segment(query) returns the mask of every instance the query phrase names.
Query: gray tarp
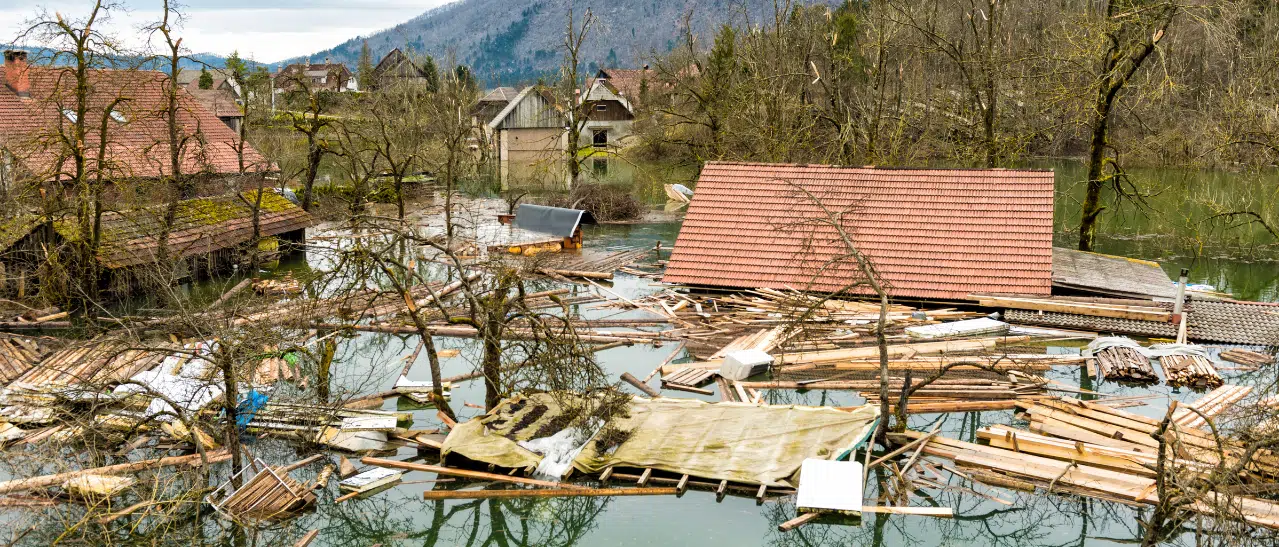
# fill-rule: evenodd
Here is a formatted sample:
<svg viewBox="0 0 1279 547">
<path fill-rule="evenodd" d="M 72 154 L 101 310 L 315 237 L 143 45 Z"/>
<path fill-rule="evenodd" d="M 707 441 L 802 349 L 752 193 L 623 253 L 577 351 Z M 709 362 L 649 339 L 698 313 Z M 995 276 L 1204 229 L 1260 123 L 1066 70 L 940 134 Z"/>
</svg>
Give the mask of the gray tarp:
<svg viewBox="0 0 1279 547">
<path fill-rule="evenodd" d="M 595 220 L 591 213 L 579 210 L 528 204 L 520 204 L 514 223 L 516 227 L 530 231 L 550 234 L 560 237 L 572 237 L 580 224 L 595 224 Z"/>
<path fill-rule="evenodd" d="M 587 442 L 584 449 L 573 460 L 573 468 L 591 475 L 611 466 L 646 468 L 711 479 L 774 486 L 797 486 L 797 474 L 805 458 L 833 458 L 865 437 L 878 416 L 878 409 L 871 405 L 850 412 L 827 407 L 759 406 L 743 403 L 709 403 L 701 400 L 666 398 L 651 399 L 635 398 L 629 406 L 628 417 L 615 419 L 611 427 L 629 433 L 620 444 L 598 451 L 598 442 Z M 535 468 L 543 457 L 516 444 L 538 435 L 549 436 L 560 406 L 549 393 L 524 397 L 517 395 L 503 402 L 490 414 L 459 425 L 448 436 L 441 451 L 504 467 Z"/>
</svg>

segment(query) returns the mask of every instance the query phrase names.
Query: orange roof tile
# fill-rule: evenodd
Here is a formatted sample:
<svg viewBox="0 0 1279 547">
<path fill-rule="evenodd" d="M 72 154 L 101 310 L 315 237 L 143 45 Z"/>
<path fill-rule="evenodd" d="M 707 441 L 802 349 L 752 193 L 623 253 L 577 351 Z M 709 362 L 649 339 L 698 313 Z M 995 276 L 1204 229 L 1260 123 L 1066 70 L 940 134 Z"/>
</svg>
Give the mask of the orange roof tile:
<svg viewBox="0 0 1279 547">
<path fill-rule="evenodd" d="M 91 70 L 88 75 L 92 87 L 87 118 L 86 148 L 95 156 L 105 109 L 114 101 L 122 99 L 114 108 L 124 121 L 113 119 L 107 123 L 107 161 L 104 165 L 108 178 L 155 178 L 167 174 L 169 162 L 168 134 L 165 115 L 167 75 L 154 71 Z M 29 68 L 32 98 L 22 99 L 6 86 L 0 84 L 0 145 L 13 150 L 29 170 L 52 179 L 57 168 L 57 157 L 64 148 L 57 143 L 60 132 L 70 135 L 70 119 L 61 111 L 74 109 L 74 73 L 71 69 L 33 66 Z M 188 144 L 181 160 L 184 174 L 210 173 L 229 174 L 240 172 L 236 149 L 237 135 L 183 88 L 179 95 L 180 138 Z M 245 150 L 246 169 L 253 172 L 274 170 L 270 162 L 250 145 Z M 4 81 L 4 68 L 0 68 L 0 82 Z"/>
<path fill-rule="evenodd" d="M 1050 171 L 987 169 L 902 169 L 710 162 L 704 166 L 664 277 L 665 282 L 704 286 L 740 288 L 793 288 L 801 290 L 833 291 L 847 288 L 856 275 L 854 261 L 838 259 L 847 253 L 835 229 L 813 221 L 829 218 L 805 191 L 838 216 L 857 249 L 868 257 L 893 297 L 907 298 L 965 300 L 970 292 L 1048 295 L 1051 289 L 1054 174 Z"/>
</svg>

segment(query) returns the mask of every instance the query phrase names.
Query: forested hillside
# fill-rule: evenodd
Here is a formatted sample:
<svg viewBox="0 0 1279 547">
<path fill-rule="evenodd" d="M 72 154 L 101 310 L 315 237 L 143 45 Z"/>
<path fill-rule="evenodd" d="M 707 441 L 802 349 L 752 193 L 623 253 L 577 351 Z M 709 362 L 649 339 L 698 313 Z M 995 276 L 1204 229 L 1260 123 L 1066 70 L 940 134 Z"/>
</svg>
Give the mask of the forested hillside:
<svg viewBox="0 0 1279 547">
<path fill-rule="evenodd" d="M 571 6 L 580 13 L 590 8 L 599 21 L 585 44 L 582 61 L 589 68 L 604 66 L 632 67 L 642 65 L 646 57 L 671 51 L 681 39 L 685 18 L 696 33 L 708 36 L 724 22 L 749 26 L 774 21 L 775 3 L 771 0 L 513 0 L 463 0 L 428 12 L 393 28 L 365 37 L 356 37 L 329 50 L 315 53 L 310 57 L 317 60 L 328 57 L 355 65 L 363 43 L 366 39 L 376 59 L 397 46 L 443 59 L 452 55 L 456 62 L 471 65 L 478 77 L 489 83 L 514 83 L 554 74 L 561 60 L 562 41 L 566 28 L 566 15 Z"/>
</svg>

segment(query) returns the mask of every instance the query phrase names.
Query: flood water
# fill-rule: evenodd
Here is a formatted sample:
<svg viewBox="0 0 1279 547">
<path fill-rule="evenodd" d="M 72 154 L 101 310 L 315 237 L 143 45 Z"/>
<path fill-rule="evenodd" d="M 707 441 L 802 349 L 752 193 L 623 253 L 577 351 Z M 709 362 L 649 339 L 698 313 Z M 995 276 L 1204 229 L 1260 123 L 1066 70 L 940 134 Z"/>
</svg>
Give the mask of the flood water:
<svg viewBox="0 0 1279 547">
<path fill-rule="evenodd" d="M 729 496 L 718 502 L 711 492 L 691 490 L 681 497 L 644 497 L 434 501 L 422 500 L 424 490 L 458 487 L 458 483 L 433 483 L 434 475 L 410 471 L 402 483 L 380 493 L 335 504 L 336 480 L 321 495 L 315 511 L 258 534 L 254 544 L 290 544 L 309 530 L 320 530 L 315 545 L 535 546 L 664 545 L 803 546 L 1002 545 L 1006 546 L 1125 545 L 1140 537 L 1139 509 L 1075 497 L 1035 495 L 978 486 L 980 495 L 962 491 L 918 493 L 911 504 L 952 507 L 955 519 L 878 515 L 832 524 L 811 524 L 791 532 L 778 532 L 777 525 L 796 516 L 792 499 L 775 498 L 758 505 L 753 498 Z M 1160 261 L 1173 278 L 1181 267 L 1190 267 L 1192 282 L 1209 284 L 1243 299 L 1279 301 L 1279 262 L 1275 262 L 1273 241 L 1266 242 L 1260 234 L 1225 236 L 1208 245 L 1188 229 L 1207 209 L 1194 200 L 1176 198 L 1168 193 L 1152 198 L 1152 211 L 1106 217 L 1099 251 Z M 600 174 L 614 183 L 634 185 L 634 193 L 652 206 L 654 222 L 593 227 L 585 234 L 588 253 L 653 246 L 657 240 L 669 249 L 679 231 L 678 214 L 663 213 L 662 182 L 691 183 L 689 169 L 636 167 L 612 162 Z M 335 397 L 360 395 L 390 389 L 416 343 L 415 337 L 362 333 L 341 343 L 334 365 Z M 913 416 L 911 427 L 929 430 L 939 419 L 944 436 L 974 441 L 976 430 L 985 425 L 1018 424 L 1011 411 Z M 672 343 L 662 347 L 619 347 L 598 353 L 599 362 L 613 379 L 627 371 L 642 379 L 674 349 Z M 1218 173 L 1151 172 L 1145 174 L 1192 193 L 1228 192 L 1233 183 L 1252 191 L 1263 183 Z M 1077 193 L 1071 182 L 1081 174 L 1078 164 L 1055 164 L 1061 196 L 1057 210 L 1058 245 L 1071 246 L 1077 207 L 1068 197 Z M 1157 386 L 1149 390 L 1133 390 L 1110 384 L 1084 387 L 1115 394 L 1155 393 L 1158 397 L 1131 411 L 1161 416 L 1168 399 L 1195 400 L 1200 394 Z M 460 349 L 460 356 L 443 359 L 443 375 L 451 376 L 474 371 L 480 350 L 474 339 L 438 338 L 440 349 Z M 769 402 L 847 405 L 863 402 L 850 392 L 769 392 Z M 483 404 L 483 389 L 479 380 L 455 384 L 450 401 L 462 421 L 483 413 L 463 403 Z M 611 288 L 629 299 L 665 288 L 647 280 L 619 273 Z M 392 398 L 382 408 L 412 412 L 415 430 L 438 426 L 435 410 Z M 580 312 L 587 318 L 643 317 L 643 313 L 587 305 Z M 255 442 L 252 450 L 292 461 L 292 450 L 266 438 Z M 281 269 L 323 268 L 328 259 L 315 252 Z M 1061 367 L 1050 376 L 1063 383 L 1080 385 L 1077 367 Z M 425 354 L 408 373 L 411 380 L 430 380 Z M 873 473 L 867 492 L 868 504 L 876 497 L 883 467 Z M 1259 378 L 1227 377 L 1228 382 L 1259 382 Z M 395 459 L 415 457 L 414 451 L 401 448 Z"/>
<path fill-rule="evenodd" d="M 691 490 L 682 497 L 644 497 L 451 501 L 423 501 L 422 491 L 456 485 L 414 482 L 436 478 L 426 473 L 409 473 L 403 484 L 379 494 L 334 505 L 322 499 L 316 512 L 289 523 L 285 536 L 316 528 L 324 545 L 673 545 L 804 546 L 867 545 L 1123 545 L 1140 538 L 1139 509 L 1075 497 L 1034 495 L 993 488 L 977 487 L 985 496 L 958 491 L 916 497 L 913 503 L 954 507 L 956 519 L 868 514 L 862 521 L 809 525 L 792 532 L 777 532 L 776 525 L 796 516 L 792 501 L 782 497 L 757 505 L 753 499 L 730 496 L 719 502 L 712 493 Z M 1168 193 L 1152 198 L 1151 210 L 1106 217 L 1099 251 L 1160 261 L 1173 278 L 1181 267 L 1190 267 L 1192 282 L 1209 284 L 1243 299 L 1279 301 L 1279 262 L 1274 262 L 1274 245 L 1255 233 L 1219 236 L 1208 246 L 1190 230 L 1193 218 L 1207 211 L 1201 203 Z M 647 170 L 611 163 L 605 176 L 615 182 L 635 184 L 635 193 L 654 207 L 658 222 L 592 227 L 585 237 L 589 251 L 672 245 L 679 230 L 678 214 L 663 221 L 661 182 L 691 183 L 689 170 Z M 339 356 L 349 390 L 364 393 L 389 388 L 401 367 L 400 358 L 413 350 L 413 338 L 365 333 L 344 344 Z M 913 416 L 912 427 L 925 430 L 941 419 L 944 435 L 972 441 L 982 425 L 1017 423 L 1011 411 Z M 600 352 L 599 361 L 613 378 L 627 371 L 642 379 L 672 350 L 670 345 L 661 348 L 633 347 Z M 1083 172 L 1076 164 L 1051 165 L 1058 173 L 1057 245 L 1072 246 L 1077 207 L 1068 197 L 1077 191 L 1071 182 Z M 1170 186 L 1182 185 L 1186 192 L 1228 192 L 1226 184 L 1257 185 L 1256 180 L 1232 180 L 1228 175 L 1162 171 L 1149 173 Z M 1185 389 L 1178 393 L 1162 386 L 1140 391 L 1110 384 L 1084 387 L 1117 394 L 1155 393 L 1147 406 L 1129 410 L 1160 416 L 1169 398 L 1192 401 L 1201 395 Z M 849 405 L 863 402 L 850 392 L 771 392 L 771 402 Z M 461 349 L 461 355 L 444 361 L 444 376 L 472 371 L 479 352 L 472 340 L 438 339 L 440 347 Z M 461 403 L 482 403 L 482 386 L 473 380 L 454 387 L 451 400 L 463 420 L 482 413 Z M 639 296 L 663 287 L 620 273 L 612 289 L 628 297 Z M 417 429 L 435 424 L 434 411 L 391 401 L 385 409 L 413 410 Z M 1064 367 L 1050 374 L 1055 380 L 1078 386 L 1078 368 Z M 643 314 L 585 307 L 581 313 L 588 317 L 623 317 Z M 424 356 L 410 374 L 411 379 L 429 379 Z M 876 482 L 887 478 L 873 474 L 867 498 L 877 495 Z M 1227 381 L 1252 382 L 1261 380 L 1239 377 Z M 402 449 L 399 458 L 413 456 Z"/>
</svg>

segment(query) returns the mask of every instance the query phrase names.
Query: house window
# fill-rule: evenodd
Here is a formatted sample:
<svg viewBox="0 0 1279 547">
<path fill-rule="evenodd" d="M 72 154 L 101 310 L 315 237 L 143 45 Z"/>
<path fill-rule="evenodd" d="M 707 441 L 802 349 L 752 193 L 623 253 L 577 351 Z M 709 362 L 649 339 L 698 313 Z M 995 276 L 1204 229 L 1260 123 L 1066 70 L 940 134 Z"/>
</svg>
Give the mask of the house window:
<svg viewBox="0 0 1279 547">
<path fill-rule="evenodd" d="M 600 148 L 607 147 L 608 143 L 608 130 L 595 130 L 593 133 L 593 143 L 594 147 Z"/>
<path fill-rule="evenodd" d="M 608 158 L 592 158 L 592 168 L 594 175 L 598 178 L 606 177 L 608 173 Z"/>
<path fill-rule="evenodd" d="M 71 109 L 65 109 L 61 112 L 67 119 L 73 123 L 76 123 L 78 118 L 76 111 Z"/>
<path fill-rule="evenodd" d="M 605 104 L 599 104 L 595 105 L 595 110 L 600 112 L 607 111 L 608 109 L 607 105 Z"/>
</svg>

